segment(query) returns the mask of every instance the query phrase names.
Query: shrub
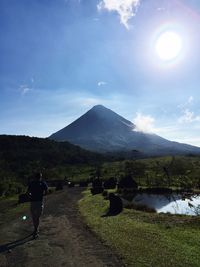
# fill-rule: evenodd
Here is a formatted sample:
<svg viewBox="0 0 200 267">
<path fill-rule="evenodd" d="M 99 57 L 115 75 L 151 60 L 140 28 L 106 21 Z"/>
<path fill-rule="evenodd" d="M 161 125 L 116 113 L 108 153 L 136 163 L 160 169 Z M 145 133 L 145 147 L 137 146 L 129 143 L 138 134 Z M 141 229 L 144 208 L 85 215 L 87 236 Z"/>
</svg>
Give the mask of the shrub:
<svg viewBox="0 0 200 267">
<path fill-rule="evenodd" d="M 104 190 L 103 187 L 95 187 L 90 189 L 92 190 L 91 191 L 92 195 L 94 195 L 103 193 Z"/>
<path fill-rule="evenodd" d="M 103 185 L 105 189 L 115 189 L 116 187 L 117 182 L 116 178 L 112 177 L 110 178 L 109 179 L 105 181 Z"/>
<path fill-rule="evenodd" d="M 138 185 L 136 181 L 134 180 L 133 179 L 131 175 L 125 175 L 127 176 L 122 176 L 122 177 L 119 182 L 118 184 L 118 188 L 126 188 L 137 189 L 138 187 Z"/>
<path fill-rule="evenodd" d="M 8 196 L 16 194 L 18 194 L 22 193 L 25 189 L 25 187 L 20 183 L 14 181 L 8 180 L 1 180 L 0 183 L 0 196 Z"/>
<path fill-rule="evenodd" d="M 108 195 L 108 191 L 106 190 L 104 190 L 102 194 L 102 196 L 107 197 Z"/>
</svg>

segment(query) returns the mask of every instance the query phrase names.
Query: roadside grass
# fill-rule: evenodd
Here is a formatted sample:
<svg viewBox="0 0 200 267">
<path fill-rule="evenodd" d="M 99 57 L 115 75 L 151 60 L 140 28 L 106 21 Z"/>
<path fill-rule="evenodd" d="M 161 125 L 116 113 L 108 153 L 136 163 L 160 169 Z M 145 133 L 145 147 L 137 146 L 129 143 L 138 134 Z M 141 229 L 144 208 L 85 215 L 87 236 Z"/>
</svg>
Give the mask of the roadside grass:
<svg viewBox="0 0 200 267">
<path fill-rule="evenodd" d="M 18 198 L 19 194 L 17 195 L 10 196 L 4 197 L 0 197 L 0 226 L 5 225 L 11 221 L 16 219 L 17 218 L 21 218 L 26 215 L 24 214 L 29 214 L 28 216 L 30 217 L 29 209 L 30 203 L 24 203 L 18 204 Z M 51 194 L 56 194 L 57 192 L 55 187 L 50 187 L 48 188 L 47 197 Z"/>
<path fill-rule="evenodd" d="M 7 197 L 5 198 L 0 200 L 0 226 L 4 224 L 5 225 L 11 221 L 16 219 L 18 217 L 23 216 L 24 212 L 27 212 L 29 204 L 30 203 L 17 204 L 18 200 L 18 195 L 13 195 L 15 196 Z"/>
<path fill-rule="evenodd" d="M 101 217 L 108 210 L 108 202 L 100 195 L 92 196 L 88 190 L 83 193 L 83 197 L 79 202 L 79 208 L 81 213 L 89 227 L 108 245 L 123 259 L 124 263 L 128 266 L 145 267 L 145 266 L 160 267 L 189 267 L 200 267 L 200 255 L 199 251 L 200 241 L 200 233 L 199 229 L 200 223 L 200 217 L 177 215 L 149 213 L 134 210 L 126 209 L 120 214 L 116 216 L 105 217 Z"/>
</svg>

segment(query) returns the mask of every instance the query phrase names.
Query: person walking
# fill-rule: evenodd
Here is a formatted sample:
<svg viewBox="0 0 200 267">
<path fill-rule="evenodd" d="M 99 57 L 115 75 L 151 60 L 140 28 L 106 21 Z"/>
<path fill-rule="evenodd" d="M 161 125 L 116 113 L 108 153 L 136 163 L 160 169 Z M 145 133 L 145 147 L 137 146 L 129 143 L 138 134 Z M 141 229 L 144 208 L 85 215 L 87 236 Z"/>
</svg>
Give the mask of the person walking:
<svg viewBox="0 0 200 267">
<path fill-rule="evenodd" d="M 30 210 L 32 218 L 34 229 L 33 234 L 33 238 L 37 238 L 39 233 L 39 229 L 40 217 L 42 214 L 44 206 L 44 195 L 46 195 L 48 188 L 48 187 L 45 181 L 42 181 L 42 173 L 35 173 L 34 178 L 34 179 L 30 184 L 28 187 L 28 193 L 30 196 L 30 202 L 31 200 L 30 206 Z"/>
</svg>

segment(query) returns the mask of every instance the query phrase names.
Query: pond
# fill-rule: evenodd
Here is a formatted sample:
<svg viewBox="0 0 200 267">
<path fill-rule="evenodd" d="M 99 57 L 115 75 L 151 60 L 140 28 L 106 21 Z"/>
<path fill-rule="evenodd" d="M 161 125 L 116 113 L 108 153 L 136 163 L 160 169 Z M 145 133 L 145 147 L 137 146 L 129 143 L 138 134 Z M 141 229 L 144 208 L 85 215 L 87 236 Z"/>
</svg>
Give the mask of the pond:
<svg viewBox="0 0 200 267">
<path fill-rule="evenodd" d="M 135 196 L 132 201 L 137 204 L 144 204 L 152 208 L 153 208 L 159 213 L 163 212 L 164 213 L 178 214 L 193 215 L 200 215 L 200 195 L 189 195 L 191 196 L 174 193 L 164 195 L 158 194 L 154 194 L 140 193 Z"/>
</svg>

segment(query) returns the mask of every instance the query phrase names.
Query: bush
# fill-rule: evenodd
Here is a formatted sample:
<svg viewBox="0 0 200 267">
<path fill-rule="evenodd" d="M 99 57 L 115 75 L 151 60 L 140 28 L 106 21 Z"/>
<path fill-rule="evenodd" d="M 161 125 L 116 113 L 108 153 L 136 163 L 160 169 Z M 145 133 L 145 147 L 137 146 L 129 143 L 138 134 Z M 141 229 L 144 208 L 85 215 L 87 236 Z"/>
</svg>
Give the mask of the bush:
<svg viewBox="0 0 200 267">
<path fill-rule="evenodd" d="M 134 181 L 131 175 L 125 175 L 127 176 L 122 176 L 122 177 L 119 182 L 118 184 L 118 188 L 122 189 L 121 188 L 137 189 L 138 187 L 138 185 L 135 180 Z"/>
<path fill-rule="evenodd" d="M 79 183 L 79 186 L 82 187 L 87 187 L 88 186 L 88 182 L 87 181 L 83 181 Z"/>
<path fill-rule="evenodd" d="M 8 196 L 16 194 L 20 194 L 21 193 L 25 190 L 25 187 L 21 184 L 17 182 L 13 181 L 6 180 L 2 180 L 1 182 L 0 180 L 0 196 Z"/>
<path fill-rule="evenodd" d="M 115 189 L 117 184 L 116 178 L 113 177 L 109 178 L 109 179 L 105 181 L 103 185 L 105 189 Z"/>
<path fill-rule="evenodd" d="M 108 197 L 108 192 L 109 191 L 105 190 L 102 192 L 102 196 L 107 197 Z"/>
<path fill-rule="evenodd" d="M 93 196 L 94 195 L 98 194 L 103 193 L 104 190 L 103 187 L 93 187 L 95 188 L 91 188 L 91 192 Z"/>
<path fill-rule="evenodd" d="M 6 191 L 7 192 L 9 188 L 9 184 L 4 181 L 0 181 L 0 196 L 2 196 L 6 195 Z"/>
<path fill-rule="evenodd" d="M 101 179 L 97 178 L 95 178 L 92 183 L 92 187 L 94 188 L 98 187 L 102 187 L 103 183 L 103 181 Z"/>
<path fill-rule="evenodd" d="M 108 198 L 110 202 L 109 209 L 109 211 L 107 215 L 116 215 L 120 213 L 121 211 L 122 213 L 123 208 L 123 204 L 121 198 L 119 196 L 114 194 L 115 193 L 110 193 Z"/>
</svg>

